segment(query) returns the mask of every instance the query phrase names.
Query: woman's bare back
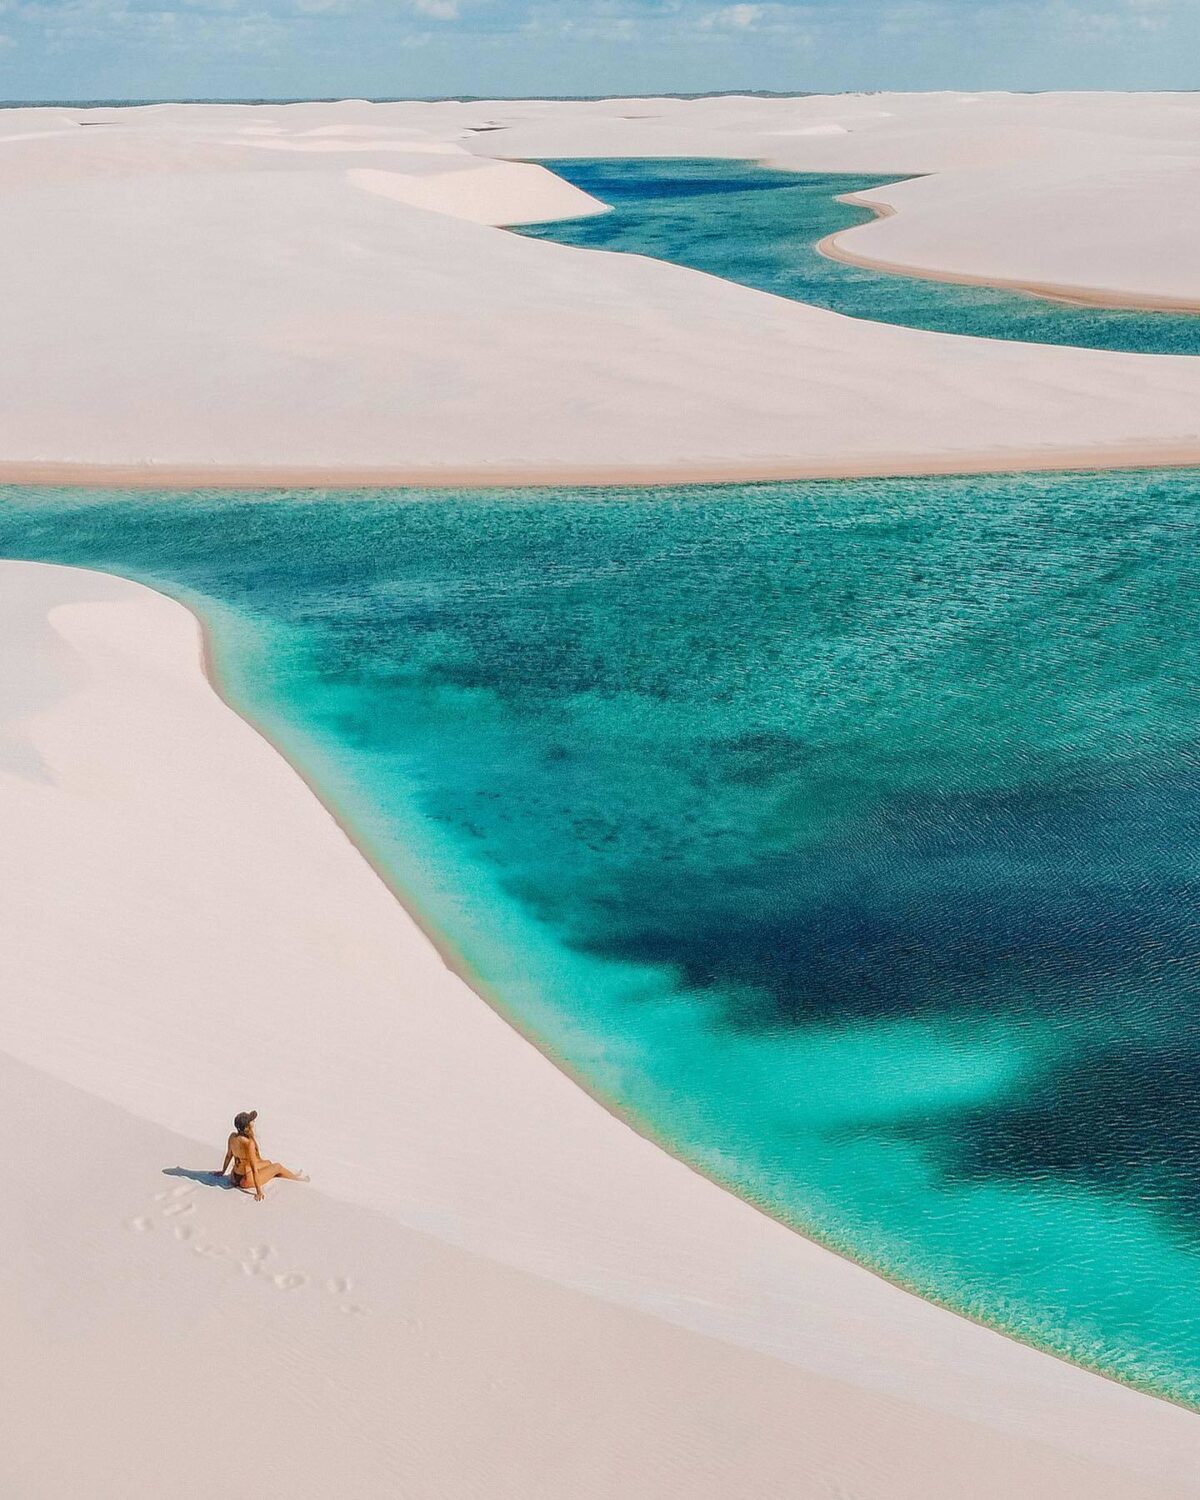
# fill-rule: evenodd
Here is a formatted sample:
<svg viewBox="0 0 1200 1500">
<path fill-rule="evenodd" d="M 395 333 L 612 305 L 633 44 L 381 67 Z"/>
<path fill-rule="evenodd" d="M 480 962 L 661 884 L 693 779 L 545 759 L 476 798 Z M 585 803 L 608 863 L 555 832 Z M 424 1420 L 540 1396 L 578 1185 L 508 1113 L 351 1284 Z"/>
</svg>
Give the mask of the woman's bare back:
<svg viewBox="0 0 1200 1500">
<path fill-rule="evenodd" d="M 292 1172 L 280 1163 L 265 1160 L 259 1151 L 252 1121 L 241 1130 L 237 1129 L 228 1137 L 226 1158 L 222 1171 L 231 1170 L 231 1178 L 235 1186 L 250 1192 L 259 1200 L 263 1199 L 262 1186 L 278 1177 L 294 1181 L 308 1181 L 307 1174 Z M 237 1124 L 241 1124 L 245 1117 L 239 1116 Z"/>
</svg>

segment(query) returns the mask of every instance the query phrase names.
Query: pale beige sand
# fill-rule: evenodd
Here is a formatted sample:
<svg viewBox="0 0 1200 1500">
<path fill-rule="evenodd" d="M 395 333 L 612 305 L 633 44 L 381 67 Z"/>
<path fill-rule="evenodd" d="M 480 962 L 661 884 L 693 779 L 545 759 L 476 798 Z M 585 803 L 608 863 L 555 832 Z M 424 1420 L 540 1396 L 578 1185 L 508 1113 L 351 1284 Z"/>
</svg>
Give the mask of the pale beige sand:
<svg viewBox="0 0 1200 1500">
<path fill-rule="evenodd" d="M 1 1489 L 22 1496 L 278 1495 L 599 1496 L 1111 1497 L 1194 1494 L 1196 1418 L 1058 1363 L 915 1300 L 778 1227 L 674 1162 L 590 1101 L 453 977 L 298 778 L 204 686 L 194 621 L 157 596 L 94 574 L 0 566 L 0 819 L 7 839 L 0 888 L 10 939 L 0 950 L 0 1122 L 20 1144 L 37 1116 L 50 1171 L 21 1151 L 5 1157 Z M 1007 150 L 1094 162 L 1110 151 L 1171 154 L 1196 134 L 1188 100 L 1039 102 L 1018 129 L 1015 100 L 613 101 L 602 104 L 7 111 L 0 143 L 1 303 L 0 475 L 453 480 L 869 472 L 1200 457 L 1196 377 L 1189 362 L 992 346 L 858 324 L 654 264 L 530 244 L 478 225 L 595 209 L 539 168 L 483 167 L 467 153 L 565 154 L 716 154 L 885 171 L 1003 168 Z M 263 1108 L 267 1147 L 315 1171 L 313 1189 L 273 1188 L 267 1206 L 160 1172 L 215 1165 L 231 1109 Z M 260 1422 L 252 1455 L 234 1445 L 228 1398 L 252 1370 Z M 247 998 L 260 1034 L 281 1037 L 264 1065 L 233 1044 Z M 1151 218 L 1136 263 L 1158 265 Z"/>
<path fill-rule="evenodd" d="M 1196 1417 L 1088 1374 L 929 1306 L 803 1240 L 697 1176 L 604 1111 L 504 1023 L 451 972 L 296 774 L 204 681 L 197 624 L 184 609 L 140 587 L 91 572 L 0 563 L 0 819 L 7 839 L 0 888 L 8 938 L 0 948 L 0 1128 L 15 1148 L 4 1153 L 0 1490 L 24 1497 L 275 1496 L 601 1497 L 854 1496 L 858 1500 L 1179 1497 L 1195 1492 Z M 265 1205 L 163 1171 L 215 1167 L 232 1109 L 259 1107 L 266 1149 L 313 1171 L 313 1186 L 273 1185 Z M 232 1393 L 248 1391 L 257 1415 L 252 1449 L 237 1446 Z"/>
<path fill-rule="evenodd" d="M 1125 265 L 1138 293 L 1192 294 L 1172 246 L 1191 243 L 1192 203 L 1168 220 L 1153 211 L 1196 157 L 1198 106 L 1188 98 L 940 96 L 792 100 L 608 101 L 602 104 L 159 106 L 128 110 L 8 112 L 0 148 L 0 342 L 0 478 L 256 479 L 261 482 L 459 482 L 771 477 L 1200 462 L 1200 361 L 1006 344 L 916 332 L 837 316 L 661 263 L 523 240 L 491 225 L 597 210 L 595 202 L 536 165 L 487 159 L 557 151 L 747 155 L 795 166 L 955 170 L 913 186 L 912 240 L 962 258 L 974 224 L 986 226 L 986 275 L 1101 277 L 1119 293 Z M 1093 205 L 1092 225 L 1124 214 L 1133 227 L 1120 245 L 1087 257 L 1048 206 L 1062 172 L 1083 172 L 1071 201 Z M 903 224 L 905 212 L 854 233 L 859 247 Z M 1032 157 L 1031 193 L 1023 198 L 1011 164 Z M 1047 245 L 1042 260 L 1024 250 L 1034 218 Z M 957 241 L 947 228 L 962 201 L 967 227 Z M 1138 183 L 1137 214 L 1121 206 Z"/>
<path fill-rule="evenodd" d="M 1013 287 L 1103 306 L 1200 311 L 1200 260 L 1192 250 L 1200 230 L 1200 196 L 1194 191 L 1200 168 L 1198 158 L 1148 158 L 1064 174 L 1061 168 L 1011 167 L 933 175 L 847 196 L 880 215 L 875 222 L 828 237 L 818 248 L 851 263 L 944 280 Z M 1147 226 L 1155 230 L 1155 255 L 1147 256 Z"/>
<path fill-rule="evenodd" d="M 1038 95 L 950 92 L 894 94 L 890 93 L 776 98 L 629 99 L 570 103 L 507 102 L 457 106 L 463 126 L 489 128 L 471 144 L 476 152 L 507 157 L 600 156 L 700 156 L 765 159 L 799 170 L 910 175 L 1015 164 L 1081 166 L 1130 155 L 1197 157 L 1200 102 L 1194 93 L 1047 93 Z M 386 106 L 406 112 L 396 120 L 413 126 L 427 105 Z M 1148 244 L 1157 230 L 1146 226 Z"/>
<path fill-rule="evenodd" d="M 513 120 L 511 127 L 486 134 L 474 149 L 507 155 L 742 156 L 797 170 L 929 175 L 865 194 L 866 201 L 896 208 L 895 220 L 839 234 L 833 247 L 856 263 L 959 280 L 1073 293 L 1109 305 L 1200 308 L 1200 272 L 1194 248 L 1200 229 L 1200 99 L 1188 94 L 946 94 L 833 96 L 786 100 L 623 101 L 624 110 L 588 105 Z"/>
</svg>

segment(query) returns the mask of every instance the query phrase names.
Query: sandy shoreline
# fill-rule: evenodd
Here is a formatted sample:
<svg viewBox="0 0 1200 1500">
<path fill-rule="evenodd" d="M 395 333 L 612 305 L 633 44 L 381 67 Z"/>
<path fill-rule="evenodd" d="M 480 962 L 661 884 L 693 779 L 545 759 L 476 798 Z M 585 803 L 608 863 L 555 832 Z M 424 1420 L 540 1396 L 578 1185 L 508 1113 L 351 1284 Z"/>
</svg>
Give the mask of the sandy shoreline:
<svg viewBox="0 0 1200 1500">
<path fill-rule="evenodd" d="M 730 463 L 532 468 L 487 465 L 476 468 L 228 468 L 224 466 L 112 466 L 56 463 L 0 465 L 0 486 L 23 487 L 202 491 L 206 490 L 291 491 L 302 489 L 325 490 L 550 488 L 583 490 L 621 486 L 646 487 L 771 483 L 864 478 L 899 478 L 1200 467 L 1200 439 L 1191 443 L 1161 448 L 1129 446 L 1030 451 L 1023 454 L 933 455 L 917 460 L 899 455 L 843 463 L 782 464 Z"/>
<path fill-rule="evenodd" d="M 1197 1415 L 1041 1352 L 913 1295 L 795 1233 L 679 1161 L 542 1055 L 437 933 L 422 928 L 364 836 L 225 692 L 200 618 L 163 594 L 89 570 L 0 561 L 0 894 L 12 938 L 0 948 L 0 1130 L 21 1141 L 35 1119 L 50 1173 L 12 1153 L 0 1169 L 2 1489 L 26 1500 L 100 1500 L 434 1496 L 439 1500 L 766 1500 L 1015 1500 L 1182 1500 L 1196 1491 Z M 891 187 L 904 207 L 850 195 L 884 220 L 969 267 L 980 243 L 1009 265 L 1079 266 L 1080 286 L 890 265 L 830 238 L 817 248 L 855 265 L 1108 306 L 1194 310 L 1192 199 L 1171 222 L 1156 214 L 1195 169 L 1200 109 L 1190 97 L 955 95 L 822 98 L 11 110 L 2 140 L 0 485 L 148 490 L 663 485 L 1200 465 L 1200 359 L 995 343 L 844 318 L 658 262 L 519 239 L 496 226 L 598 211 L 599 205 L 523 155 L 735 155 L 800 170 L 944 174 Z M 312 1188 L 272 1187 L 263 1206 L 212 1182 L 231 1111 L 259 1107 L 267 1150 L 313 1172 Z M 252 1372 L 260 1425 L 252 1457 L 227 1438 L 230 1401 Z M 1112 267 L 1133 290 L 1105 291 Z M 1028 223 L 1045 223 L 1030 261 Z"/>
<path fill-rule="evenodd" d="M 945 269 L 929 268 L 874 257 L 864 252 L 847 249 L 841 241 L 852 230 L 841 230 L 816 241 L 815 250 L 829 259 L 861 268 L 938 282 L 1009 290 L 1076 306 L 1138 311 L 1200 313 L 1200 299 L 1159 295 L 1126 293 L 1109 289 L 1066 284 L 1046 284 L 1014 278 L 976 275 Z M 888 204 L 851 193 L 841 196 L 838 201 L 870 210 L 879 221 L 892 218 L 900 211 Z"/>
<path fill-rule="evenodd" d="M 513 1304 L 536 1357 L 472 1396 L 472 1421 L 491 1432 L 510 1394 L 521 1399 L 530 1444 L 488 1439 L 472 1452 L 401 1453 L 377 1434 L 364 1441 L 364 1495 L 438 1474 L 437 1494 L 470 1495 L 489 1471 L 488 1495 L 613 1493 L 568 1455 L 548 1475 L 533 1432 L 563 1419 L 562 1358 L 588 1358 L 588 1401 L 571 1417 L 583 1448 L 601 1453 L 628 1424 L 611 1405 L 642 1352 L 614 1356 L 615 1318 L 640 1351 L 676 1334 L 698 1341 L 672 1353 L 700 1382 L 666 1409 L 638 1386 L 649 1413 L 624 1450 L 655 1475 L 646 1495 L 727 1495 L 726 1461 L 754 1431 L 750 1492 L 823 1496 L 835 1482 L 868 1496 L 1185 1495 L 1196 1418 L 930 1306 L 788 1231 L 675 1161 L 597 1106 L 453 976 L 293 769 L 205 683 L 196 619 L 163 597 L 103 575 L 27 564 L 1 564 L 0 608 L 25 665 L 0 691 L 0 798 L 14 856 L 2 895 L 23 940 L 0 958 L 0 1048 L 21 1062 L 51 1119 L 67 1107 L 54 1089 L 73 1089 L 64 1150 L 83 1110 L 90 1138 L 106 1141 L 112 1104 L 136 1116 L 134 1147 L 74 1197 L 47 1183 L 46 1215 L 84 1216 L 49 1263 L 19 1261 L 5 1305 L 20 1310 L 39 1284 L 83 1330 L 100 1254 L 114 1308 L 147 1297 L 155 1317 L 136 1316 L 138 1357 L 157 1371 L 164 1414 L 200 1400 L 194 1381 L 262 1360 L 275 1370 L 281 1350 L 362 1326 L 369 1350 L 337 1334 L 338 1397 L 319 1375 L 294 1368 L 268 1453 L 280 1494 L 322 1492 L 288 1452 L 300 1421 L 332 1438 L 355 1400 L 400 1418 L 416 1370 L 427 1400 L 447 1400 L 506 1350 L 484 1331 L 500 1305 Z M 273 1190 L 266 1209 L 196 1181 L 145 1189 L 146 1207 L 120 1207 L 125 1183 L 136 1192 L 145 1130 L 176 1132 L 154 1169 L 209 1167 L 208 1148 L 183 1143 L 218 1132 L 232 1095 L 271 1118 L 271 1139 L 315 1173 L 317 1191 Z M 66 1380 L 34 1317 L 21 1341 L 22 1384 L 9 1397 L 18 1432 L 37 1428 L 20 1417 L 50 1379 L 70 1409 L 90 1399 L 85 1377 L 110 1346 L 77 1333 L 78 1382 Z M 198 1294 L 201 1274 L 223 1352 L 208 1371 L 177 1368 L 176 1318 Z M 472 1327 L 411 1370 L 411 1322 L 468 1298 Z M 247 990 L 262 1033 L 282 1037 L 266 1075 L 223 1044 Z M 95 1461 L 87 1442 L 63 1441 L 34 1494 L 58 1495 L 77 1466 Z M 425 1279 L 391 1273 L 415 1254 L 394 1236 L 424 1234 Z M 346 1293 L 317 1294 L 349 1278 L 370 1309 L 347 1320 Z M 266 1258 L 234 1242 L 269 1222 Z M 4 1213 L 42 1212 L 22 1182 Z M 179 1460 L 179 1441 L 164 1416 L 161 1464 Z M 206 1453 L 197 1473 L 224 1483 L 223 1458 Z M 572 1301 L 553 1312 L 538 1288 L 548 1281 Z M 722 1391 L 717 1428 L 699 1389 Z M 332 1145 L 344 1119 L 355 1119 L 354 1145 Z M 287 1309 L 317 1321 L 303 1336 Z M 137 909 L 136 933 L 113 917 Z M 457 1256 L 485 1256 L 472 1271 Z"/>
<path fill-rule="evenodd" d="M 552 1052 L 472 967 L 455 945 L 451 935 L 440 929 L 421 909 L 416 899 L 372 848 L 371 841 L 316 777 L 309 774 L 298 756 L 290 754 L 246 704 L 239 703 L 222 678 L 210 628 L 201 613 L 191 609 L 200 637 L 201 669 L 215 695 L 287 763 L 329 815 L 349 845 L 393 896 L 399 907 L 437 953 L 443 964 L 507 1026 L 624 1129 L 628 1128 L 714 1190 L 735 1195 L 737 1191 L 679 1154 L 674 1144 L 655 1130 L 651 1122 L 625 1110 L 596 1090 L 591 1081 L 566 1060 Z M 903 1294 L 950 1313 L 977 1327 L 1126 1389 L 1143 1390 L 1105 1370 L 1074 1361 L 1050 1347 L 1035 1344 L 952 1305 L 921 1294 L 879 1268 L 854 1259 L 801 1226 L 791 1224 L 748 1198 L 741 1201 L 765 1220 L 799 1236 L 823 1254 L 831 1255 L 858 1271 L 863 1270 Z M 1195 1415 L 1194 1409 L 1159 1392 L 1146 1390 L 1145 1394 Z"/>
<path fill-rule="evenodd" d="M 913 98 L 418 105 L 166 106 L 131 111 L 15 111 L 0 149 L 0 477 L 10 482 L 211 485 L 633 483 L 996 471 L 1196 462 L 1200 361 L 938 334 L 835 314 L 642 256 L 597 252 L 509 234 L 500 225 L 578 216 L 602 205 L 521 155 L 737 156 L 806 171 L 877 170 L 881 162 L 941 173 L 884 189 L 919 259 L 943 243 L 970 252 L 970 225 L 982 225 L 1001 272 L 1021 269 L 1030 219 L 1046 266 L 1078 262 L 1101 285 L 1188 297 L 1191 258 L 1171 253 L 1191 211 L 1159 222 L 1152 207 L 1175 193 L 1193 158 L 1171 133 L 1195 129 L 1191 105 L 1139 101 L 1137 132 L 1122 123 L 1121 103 Z M 1080 249 L 1078 204 L 1098 204 L 1097 233 Z"/>
<path fill-rule="evenodd" d="M 937 94 L 884 94 L 766 100 L 642 101 L 637 116 L 614 119 L 616 100 L 522 118 L 518 110 L 497 113 L 498 128 L 474 148 L 508 158 L 678 156 L 739 158 L 788 171 L 867 174 L 896 181 L 864 195 L 873 205 L 893 194 L 903 205 L 903 225 L 846 230 L 870 267 L 894 266 L 930 279 L 1038 290 L 1083 305 L 1193 311 L 1200 303 L 1200 279 L 1192 250 L 1200 220 L 1193 188 L 1197 153 L 1197 108 L 1194 96 L 1085 93 L 1022 95 L 949 91 Z"/>
</svg>

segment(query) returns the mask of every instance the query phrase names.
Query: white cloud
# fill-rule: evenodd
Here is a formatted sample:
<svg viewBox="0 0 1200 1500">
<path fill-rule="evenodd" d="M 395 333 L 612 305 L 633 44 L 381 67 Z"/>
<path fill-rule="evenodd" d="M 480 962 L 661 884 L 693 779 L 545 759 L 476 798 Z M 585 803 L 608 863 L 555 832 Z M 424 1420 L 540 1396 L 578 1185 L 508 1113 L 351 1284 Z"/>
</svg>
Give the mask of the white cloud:
<svg viewBox="0 0 1200 1500">
<path fill-rule="evenodd" d="M 181 0 L 180 9 L 167 5 L 139 5 L 126 0 L 60 0 L 56 4 L 42 0 L 27 0 L 16 7 L 19 19 L 40 29 L 44 46 L 53 54 L 80 44 L 97 43 L 117 36 L 129 43 L 142 42 L 170 54 L 204 49 L 235 53 L 266 52 L 277 46 L 296 19 L 294 0 L 289 0 L 287 11 L 271 11 L 259 0 L 248 7 L 243 0 Z"/>
<path fill-rule="evenodd" d="M 554 37 L 573 41 L 594 42 L 632 42 L 642 39 L 642 31 L 637 19 L 632 15 L 619 13 L 613 5 L 603 3 L 592 6 L 577 17 L 559 5 L 539 7 L 528 12 L 520 28 L 522 35 L 541 38 Z"/>
<path fill-rule="evenodd" d="M 458 0 L 409 0 L 413 10 L 422 15 L 440 21 L 452 21 L 458 19 L 460 13 Z"/>
<path fill-rule="evenodd" d="M 768 0 L 738 0 L 731 4 L 702 12 L 693 24 L 697 31 L 715 36 L 757 35 L 774 37 L 788 45 L 811 45 L 815 36 L 813 9 L 807 6 L 772 3 Z"/>
<path fill-rule="evenodd" d="M 814 9 L 806 4 L 789 5 L 776 0 L 734 0 L 729 4 L 710 8 L 683 0 L 588 0 L 584 3 L 561 0 L 532 5 L 521 28 L 522 35 L 542 38 L 555 37 L 574 42 L 635 43 L 647 47 L 693 46 L 699 41 L 711 46 L 745 36 L 773 36 L 786 47 L 810 46 L 814 39 Z"/>
<path fill-rule="evenodd" d="M 702 29 L 741 30 L 755 30 L 766 14 L 767 8 L 764 4 L 748 3 L 735 3 L 709 12 L 701 18 L 699 24 Z"/>
<path fill-rule="evenodd" d="M 949 7 L 933 3 L 929 0 L 908 0 L 908 2 L 889 6 L 881 13 L 879 29 L 883 34 L 896 36 L 925 35 L 933 28 L 953 21 L 954 13 Z"/>
<path fill-rule="evenodd" d="M 1168 0 L 1126 0 L 1126 7 L 1130 14 L 1131 24 L 1137 29 L 1145 31 L 1158 31 L 1164 28 L 1170 19 Z"/>
<path fill-rule="evenodd" d="M 981 33 L 990 32 L 1011 38 L 1030 38 L 1040 33 L 1042 46 L 1053 44 L 1056 49 L 1075 44 L 1115 46 L 1126 44 L 1139 34 L 1162 32 L 1177 21 L 1170 0 L 1102 0 L 1098 3 L 1086 4 L 1073 0 L 1011 0 L 1007 3 L 986 4 L 974 14 L 973 22 Z M 958 22 L 958 6 L 942 4 L 939 8 Z"/>
</svg>

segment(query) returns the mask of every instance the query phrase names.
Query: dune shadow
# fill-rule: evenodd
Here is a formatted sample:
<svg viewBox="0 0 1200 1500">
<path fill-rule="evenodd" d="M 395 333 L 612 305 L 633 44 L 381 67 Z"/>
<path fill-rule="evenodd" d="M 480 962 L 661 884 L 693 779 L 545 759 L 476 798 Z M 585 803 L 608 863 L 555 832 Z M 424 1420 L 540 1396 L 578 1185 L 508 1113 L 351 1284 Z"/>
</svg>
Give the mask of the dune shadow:
<svg viewBox="0 0 1200 1500">
<path fill-rule="evenodd" d="M 212 1170 L 208 1171 L 184 1168 L 179 1165 L 162 1169 L 163 1175 L 179 1178 L 184 1178 L 202 1185 L 228 1190 L 237 1190 L 230 1178 Z"/>
</svg>

